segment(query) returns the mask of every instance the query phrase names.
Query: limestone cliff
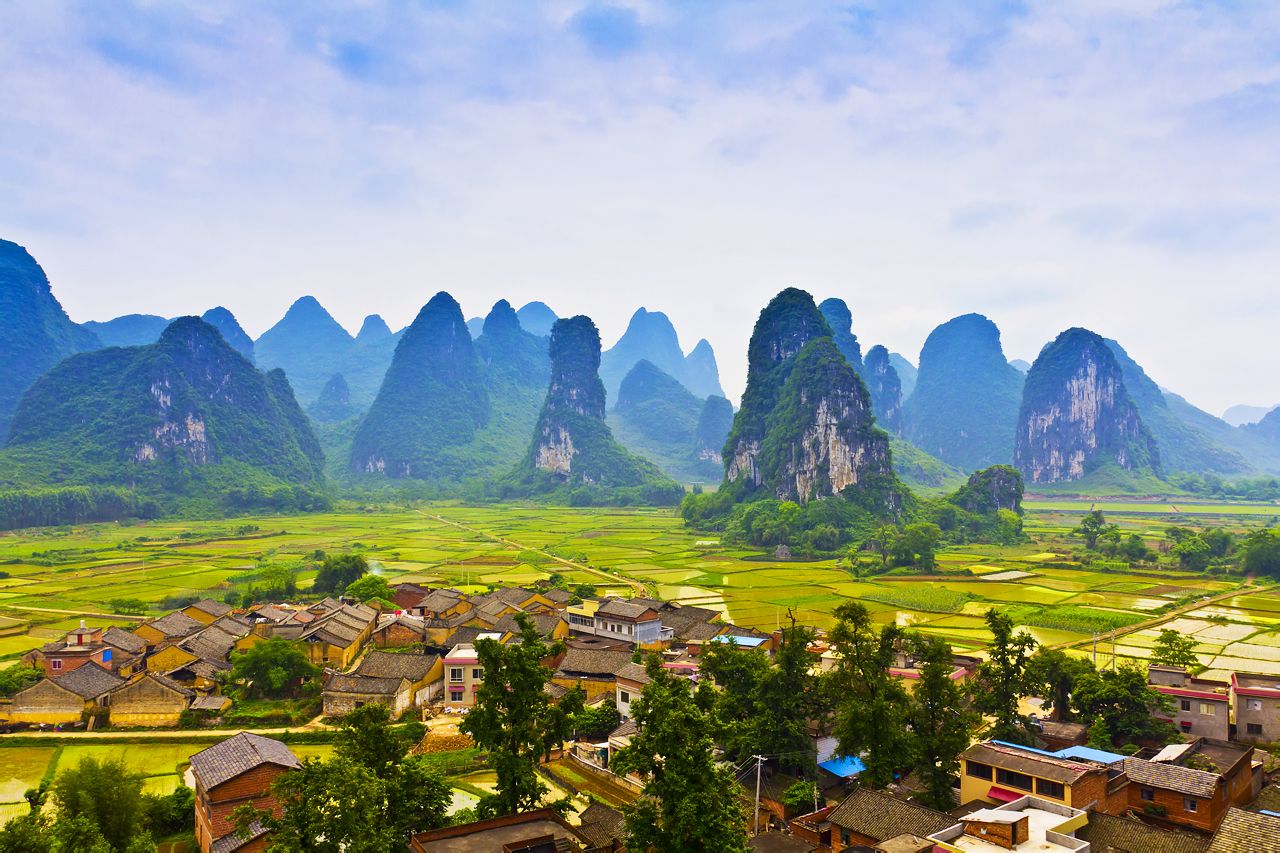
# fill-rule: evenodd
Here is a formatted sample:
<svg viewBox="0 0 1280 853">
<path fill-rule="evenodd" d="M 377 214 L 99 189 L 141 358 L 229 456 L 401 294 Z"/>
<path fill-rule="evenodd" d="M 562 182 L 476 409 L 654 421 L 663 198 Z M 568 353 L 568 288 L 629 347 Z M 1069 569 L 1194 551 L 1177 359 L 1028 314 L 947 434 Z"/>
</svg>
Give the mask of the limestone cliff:
<svg viewBox="0 0 1280 853">
<path fill-rule="evenodd" d="M 863 357 L 858 339 L 852 330 L 852 314 L 846 302 L 838 298 L 828 298 L 819 304 L 819 309 L 832 330 L 833 340 L 852 368 L 865 378 Z"/>
<path fill-rule="evenodd" d="M 1123 372 L 1113 352 L 1099 335 L 1085 329 L 1075 327 L 1062 333 L 1040 353 L 1027 376 L 1016 432 L 1014 462 L 1031 484 L 1050 484 L 1082 480 L 1090 475 L 1107 470 L 1161 476 L 1158 449 L 1124 383 Z"/>
<path fill-rule="evenodd" d="M 883 345 L 875 345 L 867 352 L 864 363 L 863 377 L 867 383 L 877 424 L 894 434 L 900 434 L 902 430 L 902 392 L 900 378 L 890 359 L 890 354 Z"/>
</svg>

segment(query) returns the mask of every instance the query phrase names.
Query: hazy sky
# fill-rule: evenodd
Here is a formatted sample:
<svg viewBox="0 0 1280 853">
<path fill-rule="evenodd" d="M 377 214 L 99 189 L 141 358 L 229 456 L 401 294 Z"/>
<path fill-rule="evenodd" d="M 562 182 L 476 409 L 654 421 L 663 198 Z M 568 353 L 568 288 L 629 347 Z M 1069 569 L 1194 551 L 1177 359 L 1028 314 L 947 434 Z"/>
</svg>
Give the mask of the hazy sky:
<svg viewBox="0 0 1280 853">
<path fill-rule="evenodd" d="M 716 347 L 726 388 L 735 397 L 744 381 L 746 343 L 757 312 L 774 292 L 789 284 L 849 301 L 864 348 L 881 342 L 914 358 L 930 329 L 956 314 L 979 310 L 1001 326 L 1007 356 L 1031 359 L 1059 330 L 1079 324 L 1120 340 L 1156 380 L 1217 413 L 1230 404 L 1280 402 L 1280 3 L 1125 2 L 981 3 L 635 2 L 85 3 L 0 2 L 0 236 L 25 244 L 45 267 L 64 306 L 77 321 L 140 312 L 174 315 L 226 304 L 256 337 L 300 295 L 313 293 L 350 330 L 375 311 L 400 328 L 436 290 L 449 289 L 474 316 L 502 297 L 594 317 L 608 346 L 638 305 L 670 314 L 688 350 L 703 335 Z"/>
</svg>

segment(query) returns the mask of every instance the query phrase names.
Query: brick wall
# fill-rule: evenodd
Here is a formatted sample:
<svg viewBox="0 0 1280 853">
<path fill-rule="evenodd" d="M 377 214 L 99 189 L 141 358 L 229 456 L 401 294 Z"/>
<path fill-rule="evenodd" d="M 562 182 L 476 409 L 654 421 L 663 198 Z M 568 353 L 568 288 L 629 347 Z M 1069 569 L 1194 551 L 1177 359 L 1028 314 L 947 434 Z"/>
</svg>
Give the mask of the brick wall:
<svg viewBox="0 0 1280 853">
<path fill-rule="evenodd" d="M 212 841 L 223 837 L 234 831 L 235 823 L 231 816 L 237 807 L 249 803 L 260 809 L 271 808 L 278 816 L 279 808 L 269 793 L 270 783 L 285 770 L 277 765 L 262 765 L 219 785 L 209 792 L 198 792 L 196 807 L 199 839 L 202 851 L 208 851 Z"/>
</svg>

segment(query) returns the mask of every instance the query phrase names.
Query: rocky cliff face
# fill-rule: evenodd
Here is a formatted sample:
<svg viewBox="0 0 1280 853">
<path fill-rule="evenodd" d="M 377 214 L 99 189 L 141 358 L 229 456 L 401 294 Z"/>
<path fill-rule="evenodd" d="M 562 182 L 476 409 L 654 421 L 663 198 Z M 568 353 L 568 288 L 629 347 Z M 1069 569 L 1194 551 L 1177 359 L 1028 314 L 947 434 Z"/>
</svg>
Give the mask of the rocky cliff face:
<svg viewBox="0 0 1280 853">
<path fill-rule="evenodd" d="M 1122 370 L 1110 348 L 1101 337 L 1085 329 L 1073 328 L 1062 333 L 1040 353 L 1028 374 L 1018 421 L 1014 458 L 1016 466 L 1031 483 L 1049 484 L 1081 480 L 1105 468 L 1160 476 L 1160 462 L 1157 447 L 1125 385 Z"/>
<path fill-rule="evenodd" d="M 831 338 L 830 328 L 808 293 L 790 288 L 777 295 L 761 313 L 749 344 L 747 389 L 725 448 L 726 479 L 750 493 L 759 492 L 781 499 L 807 501 L 844 492 L 851 488 L 869 493 L 870 503 L 880 510 L 895 510 L 898 502 L 897 480 L 893 473 L 887 434 L 874 428 L 869 393 Z"/>
<path fill-rule="evenodd" d="M 218 331 L 194 316 L 174 319 L 154 345 L 106 349 L 71 357 L 41 378 L 29 391 L 15 417 L 10 445 L 58 472 L 53 479 L 69 482 L 167 483 L 175 469 L 192 469 L 240 463 L 290 483 L 311 483 L 320 481 L 323 461 L 318 444 L 282 372 L 263 375 L 227 344 Z"/>
<path fill-rule="evenodd" d="M 922 450 L 966 471 L 1004 463 L 1011 461 L 1024 376 L 1007 362 L 1001 347 L 999 330 L 987 317 L 971 313 L 951 320 L 932 331 L 922 349 L 916 387 L 904 406 L 905 437 Z"/>
<path fill-rule="evenodd" d="M 868 387 L 876 420 L 881 427 L 895 434 L 900 434 L 902 430 L 901 382 L 885 347 L 877 344 L 867 352 L 864 364 L 863 376 Z"/>
<path fill-rule="evenodd" d="M 854 370 L 865 378 L 863 358 L 859 342 L 852 330 L 852 314 L 844 300 L 837 298 L 827 298 L 818 307 L 833 332 L 833 339 L 839 349 Z"/>
<path fill-rule="evenodd" d="M 67 356 L 98 347 L 100 343 L 95 335 L 70 320 L 53 294 L 45 273 L 26 249 L 12 242 L 0 240 L 0 444 L 8 434 L 11 420 L 23 394 L 37 378 Z"/>
<path fill-rule="evenodd" d="M 555 321 L 549 340 L 550 378 L 545 399 L 525 461 L 509 478 L 513 493 L 542 494 L 584 487 L 596 490 L 592 493 L 606 501 L 608 489 L 628 489 L 641 502 L 677 502 L 682 489 L 650 462 L 627 451 L 615 439 L 605 420 L 605 390 L 599 376 L 600 341 L 597 329 L 589 317 L 581 316 Z"/>
<path fill-rule="evenodd" d="M 448 293 L 439 292 L 425 305 L 401 338 L 377 396 L 353 438 L 350 463 L 355 472 L 384 474 L 391 477 L 429 479 L 457 475 L 444 463 L 449 449 L 468 443 L 487 422 L 491 408 L 478 359 L 459 306 Z"/>
</svg>

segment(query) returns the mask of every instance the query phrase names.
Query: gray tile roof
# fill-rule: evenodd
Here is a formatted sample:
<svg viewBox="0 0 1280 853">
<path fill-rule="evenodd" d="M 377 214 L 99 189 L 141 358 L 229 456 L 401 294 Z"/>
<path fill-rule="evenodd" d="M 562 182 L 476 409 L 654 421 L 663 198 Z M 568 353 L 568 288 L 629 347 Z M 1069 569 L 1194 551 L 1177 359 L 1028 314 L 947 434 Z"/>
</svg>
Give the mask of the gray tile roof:
<svg viewBox="0 0 1280 853">
<path fill-rule="evenodd" d="M 242 838 L 234 832 L 232 832 L 217 839 L 212 843 L 210 849 L 211 853 L 235 853 L 267 833 L 267 829 L 259 821 L 255 821 L 249 825 L 247 836 Z"/>
<path fill-rule="evenodd" d="M 559 613 L 541 613 L 525 613 L 533 622 L 538 634 L 545 638 L 550 638 L 563 620 Z M 495 631 L 519 635 L 520 629 L 516 619 L 516 614 L 507 614 L 497 621 L 494 626 Z"/>
<path fill-rule="evenodd" d="M 210 695 L 200 696 L 193 700 L 190 707 L 194 710 L 202 710 L 221 711 L 230 704 L 230 700 L 225 696 L 214 694 L 208 694 Z"/>
<path fill-rule="evenodd" d="M 632 652 L 622 651 L 570 648 L 566 653 L 558 668 L 558 672 L 570 677 L 583 676 L 602 676 L 613 677 L 625 666 L 632 662 Z"/>
<path fill-rule="evenodd" d="M 829 823 L 880 842 L 907 833 L 927 837 L 955 825 L 958 821 L 950 815 L 900 800 L 888 794 L 870 789 L 857 788 L 833 809 L 828 817 Z"/>
<path fill-rule="evenodd" d="M 211 626 L 181 641 L 178 645 L 202 659 L 213 661 L 224 661 L 228 659 L 238 637 L 215 625 Z"/>
<path fill-rule="evenodd" d="M 203 612 L 216 618 L 231 612 L 233 609 L 230 605 L 207 598 L 196 602 L 190 607 L 195 607 Z"/>
<path fill-rule="evenodd" d="M 102 638 L 105 643 L 119 649 L 135 654 L 145 651 L 146 641 L 130 632 L 115 626 L 112 626 L 104 631 Z"/>
<path fill-rule="evenodd" d="M 620 679 L 624 678 L 641 684 L 648 684 L 650 680 L 644 665 L 631 662 L 618 670 L 616 677 Z"/>
<path fill-rule="evenodd" d="M 1268 815 L 1241 810 L 1233 807 L 1229 809 L 1207 848 L 1208 853 L 1275 853 L 1280 850 L 1280 818 Z"/>
<path fill-rule="evenodd" d="M 289 769 L 299 767 L 299 761 L 283 742 L 246 732 L 242 732 L 191 756 L 190 762 L 193 773 L 204 786 L 207 791 L 256 767 L 266 764 L 272 764 Z"/>
<path fill-rule="evenodd" d="M 204 624 L 178 611 L 175 611 L 145 624 L 159 631 L 167 638 L 187 636 L 205 628 Z"/>
<path fill-rule="evenodd" d="M 1156 762 L 1135 758 L 1125 758 L 1122 763 L 1122 768 L 1132 783 L 1173 791 L 1187 795 L 1204 798 L 1212 798 L 1222 779 L 1218 774 L 1163 762 Z"/>
<path fill-rule="evenodd" d="M 92 662 L 88 662 L 56 678 L 56 684 L 87 699 L 94 699 L 124 684 L 125 680 Z"/>
<path fill-rule="evenodd" d="M 596 616 L 607 616 L 632 620 L 640 619 L 648 612 L 655 609 L 642 604 L 638 604 L 627 600 L 616 598 L 609 598 L 597 608 Z M 652 615 L 655 619 L 657 615 L 655 611 Z"/>
<path fill-rule="evenodd" d="M 614 840 L 622 839 L 624 818 L 623 813 L 598 802 L 592 802 L 580 815 L 580 834 L 592 845 L 598 847 L 608 847 Z"/>
<path fill-rule="evenodd" d="M 440 659 L 439 655 L 427 655 L 408 653 L 393 653 L 375 650 L 370 650 L 353 673 L 362 676 L 385 678 L 406 678 L 412 682 L 417 682 L 425 679 Z"/>
<path fill-rule="evenodd" d="M 1094 810 L 1089 815 L 1087 824 L 1075 832 L 1076 837 L 1090 843 L 1093 853 L 1145 853 L 1150 850 L 1162 853 L 1204 853 L 1209 843 L 1208 839 L 1202 836 L 1152 826 L 1137 819 L 1108 815 Z"/>
</svg>

